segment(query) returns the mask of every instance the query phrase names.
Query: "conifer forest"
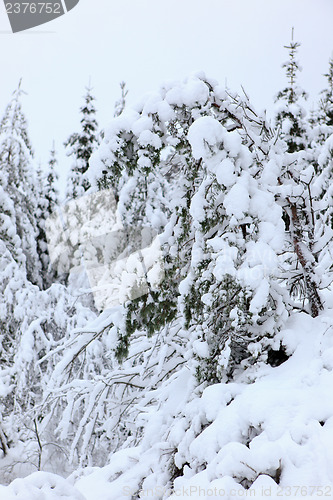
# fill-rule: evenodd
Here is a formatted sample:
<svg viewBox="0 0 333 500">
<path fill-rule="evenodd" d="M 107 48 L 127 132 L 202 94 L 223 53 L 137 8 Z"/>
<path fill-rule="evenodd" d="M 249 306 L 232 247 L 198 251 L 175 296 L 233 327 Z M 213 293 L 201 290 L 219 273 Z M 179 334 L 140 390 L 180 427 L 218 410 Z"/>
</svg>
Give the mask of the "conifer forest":
<svg viewBox="0 0 333 500">
<path fill-rule="evenodd" d="M 274 116 L 256 110 L 245 89 L 241 93 L 201 72 L 162 85 L 133 105 L 128 104 L 130 89 L 123 81 L 107 127 L 99 127 L 94 85 L 86 86 L 79 111 L 80 125 L 62 145 L 51 142 L 48 164 L 39 164 L 29 133 L 29 117 L 25 112 L 24 79 L 18 83 L 1 114 L 0 131 L 0 500 L 111 500 L 209 498 L 333 497 L 333 57 L 322 70 L 322 90 L 311 110 L 307 103 L 307 93 L 300 85 L 299 44 L 293 35 L 285 47 L 284 86 L 274 98 Z M 67 156 L 70 166 L 65 187 L 58 181 L 61 170 L 60 149 Z"/>
</svg>

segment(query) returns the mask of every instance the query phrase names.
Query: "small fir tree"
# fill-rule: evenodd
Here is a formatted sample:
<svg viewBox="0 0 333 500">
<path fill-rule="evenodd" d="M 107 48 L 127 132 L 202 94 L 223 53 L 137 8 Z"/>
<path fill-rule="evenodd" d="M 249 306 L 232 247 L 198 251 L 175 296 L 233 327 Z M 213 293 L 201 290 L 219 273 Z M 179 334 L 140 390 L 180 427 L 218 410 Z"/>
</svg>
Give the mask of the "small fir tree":
<svg viewBox="0 0 333 500">
<path fill-rule="evenodd" d="M 89 166 L 89 159 L 96 148 L 98 144 L 98 124 L 96 118 L 95 98 L 92 94 L 92 88 L 89 86 L 86 90 L 86 94 L 84 98 L 84 104 L 80 110 L 82 116 L 81 121 L 81 132 L 72 134 L 65 143 L 67 150 L 67 155 L 73 159 L 72 166 L 68 177 L 67 184 L 66 197 L 69 199 L 80 197 L 89 189 L 90 185 L 89 180 L 84 176 Z"/>
<path fill-rule="evenodd" d="M 121 94 L 121 96 L 119 100 L 115 102 L 114 111 L 114 117 L 116 117 L 120 116 L 123 112 L 126 106 L 126 99 L 128 92 L 127 87 L 126 89 L 126 84 L 123 80 L 120 84 Z"/>
</svg>

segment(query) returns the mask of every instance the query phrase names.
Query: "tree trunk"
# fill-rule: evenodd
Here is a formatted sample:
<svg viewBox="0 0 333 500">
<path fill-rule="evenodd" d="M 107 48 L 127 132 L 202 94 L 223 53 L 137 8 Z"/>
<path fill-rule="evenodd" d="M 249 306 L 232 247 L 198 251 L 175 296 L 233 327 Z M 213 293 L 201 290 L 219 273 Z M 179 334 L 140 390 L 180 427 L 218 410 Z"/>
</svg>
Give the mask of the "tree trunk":
<svg viewBox="0 0 333 500">
<path fill-rule="evenodd" d="M 301 237 L 302 233 L 302 227 L 297 212 L 297 208 L 295 204 L 290 203 L 291 215 L 291 230 L 294 249 L 300 263 L 302 267 L 306 286 L 306 295 L 309 302 L 312 317 L 317 317 L 323 308 L 323 305 L 318 290 L 318 286 L 315 280 L 314 264 L 315 260 L 310 249 L 308 247 L 306 253 L 311 253 L 313 259 L 309 260 L 306 256 L 303 248 L 304 244 Z"/>
</svg>

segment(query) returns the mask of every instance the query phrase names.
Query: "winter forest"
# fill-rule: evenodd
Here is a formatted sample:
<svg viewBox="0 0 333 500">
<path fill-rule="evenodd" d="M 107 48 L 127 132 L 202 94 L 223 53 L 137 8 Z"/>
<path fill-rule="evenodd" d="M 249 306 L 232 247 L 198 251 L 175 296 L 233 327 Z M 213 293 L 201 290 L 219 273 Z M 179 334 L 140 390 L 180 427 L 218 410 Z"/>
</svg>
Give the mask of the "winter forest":
<svg viewBox="0 0 333 500">
<path fill-rule="evenodd" d="M 123 83 L 108 128 L 99 130 L 93 87 L 87 87 L 80 111 L 81 129 L 73 132 L 63 146 L 71 163 L 65 194 L 59 195 L 59 161 L 53 146 L 48 165 L 37 165 L 24 110 L 24 81 L 18 84 L 0 121 L 0 311 L 0 500 L 115 500 L 196 498 L 310 497 L 333 496 L 333 107 L 333 57 L 323 69 L 323 89 L 314 108 L 309 110 L 306 92 L 299 85 L 298 41 L 286 45 L 285 86 L 275 98 L 275 115 L 269 117 L 254 110 L 245 90 L 239 94 L 200 72 L 174 84 L 165 85 L 131 108 L 127 104 L 127 86 Z"/>
</svg>

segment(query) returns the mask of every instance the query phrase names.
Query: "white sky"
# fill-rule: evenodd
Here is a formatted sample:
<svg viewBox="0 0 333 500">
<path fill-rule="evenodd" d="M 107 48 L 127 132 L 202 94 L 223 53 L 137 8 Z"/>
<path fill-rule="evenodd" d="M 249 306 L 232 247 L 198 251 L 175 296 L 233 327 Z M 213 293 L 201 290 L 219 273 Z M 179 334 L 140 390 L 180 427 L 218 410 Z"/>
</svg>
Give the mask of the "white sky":
<svg viewBox="0 0 333 500">
<path fill-rule="evenodd" d="M 119 96 L 119 81 L 125 80 L 130 91 L 129 102 L 137 101 L 147 91 L 157 89 L 164 80 L 181 79 L 198 70 L 203 70 L 222 84 L 226 81 L 231 89 L 239 91 L 242 84 L 258 110 L 271 107 L 273 95 L 284 86 L 285 79 L 281 64 L 287 57 L 287 51 L 282 47 L 290 41 L 291 26 L 295 26 L 295 39 L 303 43 L 298 54 L 304 69 L 300 77 L 300 82 L 313 100 L 326 83 L 322 75 L 327 71 L 329 58 L 333 50 L 333 0 L 83 0 L 68 14 L 38 28 L 17 34 L 11 33 L 4 5 L 0 0 L 0 114 L 2 114 L 19 79 L 23 76 L 23 87 L 28 94 L 23 101 L 24 110 L 28 119 L 30 135 L 38 158 L 46 162 L 53 139 L 59 152 L 68 135 L 79 129 L 79 110 L 86 85 L 91 77 L 97 102 L 99 124 L 104 127 L 112 117 L 114 102 Z M 64 159 L 60 157 L 64 168 Z"/>
</svg>

